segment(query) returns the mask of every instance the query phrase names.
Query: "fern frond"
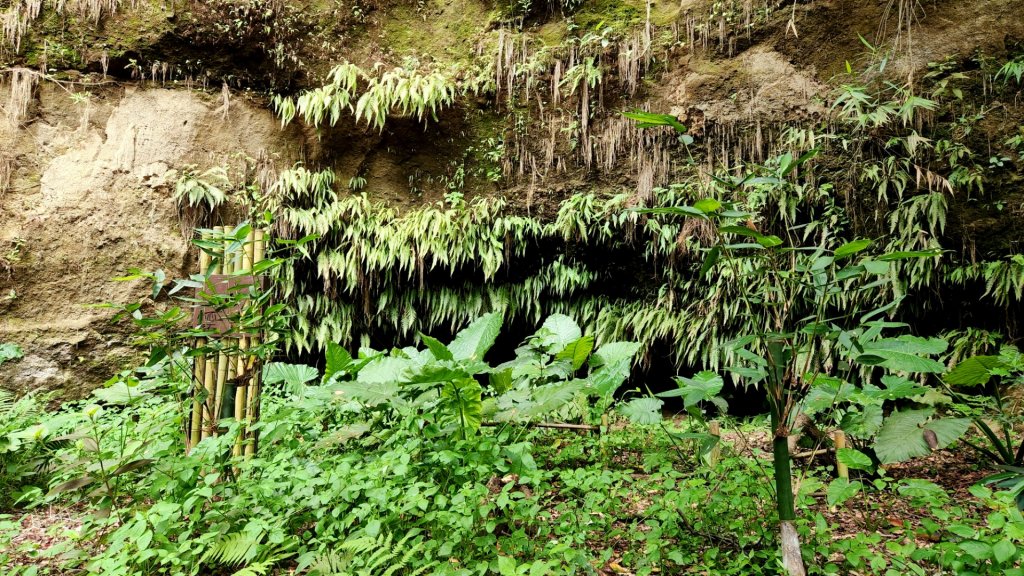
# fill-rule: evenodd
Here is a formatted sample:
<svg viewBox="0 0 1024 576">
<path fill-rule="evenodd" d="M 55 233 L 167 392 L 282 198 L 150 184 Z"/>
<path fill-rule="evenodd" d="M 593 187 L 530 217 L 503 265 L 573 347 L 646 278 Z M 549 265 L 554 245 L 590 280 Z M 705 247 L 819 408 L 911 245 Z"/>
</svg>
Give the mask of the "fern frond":
<svg viewBox="0 0 1024 576">
<path fill-rule="evenodd" d="M 6 420 L 7 416 L 12 412 L 14 405 L 14 394 L 0 388 L 0 419 Z"/>
<path fill-rule="evenodd" d="M 273 566 L 277 562 L 271 561 L 264 561 L 251 564 L 233 573 L 233 576 L 264 576 L 269 573 Z"/>
<path fill-rule="evenodd" d="M 262 533 L 255 535 L 244 532 L 230 534 L 213 544 L 201 558 L 199 563 L 203 564 L 208 562 L 216 565 L 235 566 L 254 559 L 257 555 L 260 542 L 263 537 Z"/>
</svg>

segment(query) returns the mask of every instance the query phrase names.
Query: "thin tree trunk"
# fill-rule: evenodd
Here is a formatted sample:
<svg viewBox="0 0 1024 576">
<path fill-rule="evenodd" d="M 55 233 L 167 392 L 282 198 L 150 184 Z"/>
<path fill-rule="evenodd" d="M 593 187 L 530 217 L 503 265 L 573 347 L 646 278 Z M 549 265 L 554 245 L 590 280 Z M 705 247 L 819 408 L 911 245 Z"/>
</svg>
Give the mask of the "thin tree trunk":
<svg viewBox="0 0 1024 576">
<path fill-rule="evenodd" d="M 791 463 L 788 445 L 788 436 L 779 434 L 779 416 L 773 409 L 772 418 L 772 427 L 774 435 L 773 446 L 773 461 L 778 515 L 780 523 L 780 540 L 784 567 L 789 576 L 805 576 L 805 570 L 801 554 L 799 537 L 794 523 L 795 513 L 792 486 Z"/>
</svg>

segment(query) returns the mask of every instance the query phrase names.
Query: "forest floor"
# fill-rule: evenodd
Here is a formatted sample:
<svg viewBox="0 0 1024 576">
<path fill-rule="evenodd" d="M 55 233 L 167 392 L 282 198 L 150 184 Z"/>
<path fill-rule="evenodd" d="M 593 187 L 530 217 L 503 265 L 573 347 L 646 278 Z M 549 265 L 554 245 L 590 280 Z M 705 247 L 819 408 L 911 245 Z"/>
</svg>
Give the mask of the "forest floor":
<svg viewBox="0 0 1024 576">
<path fill-rule="evenodd" d="M 726 560 L 732 554 L 753 564 L 760 550 L 772 555 L 775 525 L 772 495 L 770 442 L 767 430 L 754 424 L 725 432 L 720 461 L 708 467 L 698 465 L 691 446 L 673 443 L 663 429 L 619 428 L 602 437 L 563 432 L 543 433 L 534 438 L 543 481 L 521 479 L 518 474 L 493 474 L 485 484 L 491 499 L 499 499 L 512 493 L 540 504 L 539 518 L 555 527 L 547 536 L 553 543 L 563 538 L 588 557 L 594 573 L 605 575 L 744 573 L 745 561 Z M 884 474 L 861 478 L 862 488 L 839 503 L 830 503 L 829 487 L 834 467 L 831 454 L 793 461 L 798 515 L 811 531 L 804 545 L 811 573 L 880 574 L 904 566 L 907 550 L 928 549 L 955 536 L 947 528 L 965 518 L 982 518 L 992 511 L 992 503 L 978 487 L 984 477 L 995 472 L 962 450 L 940 450 L 925 458 L 887 466 Z M 87 558 L 103 550 L 96 532 L 83 537 L 83 529 L 97 511 L 77 503 L 52 505 L 0 514 L 0 545 L 10 566 L 35 567 L 38 574 L 80 574 L 82 570 L 66 568 L 70 559 Z M 499 553 L 517 554 L 516 526 L 499 524 L 497 546 Z M 276 574 L 291 574 L 294 566 L 285 562 Z M 935 523 L 945 510 L 949 515 L 941 528 Z M 652 554 L 655 546 L 660 563 L 643 559 Z M 698 560 L 692 565 L 678 560 L 684 557 Z M 670 531 L 668 517 L 679 523 Z M 107 527 L 108 534 L 121 524 L 116 523 Z"/>
</svg>

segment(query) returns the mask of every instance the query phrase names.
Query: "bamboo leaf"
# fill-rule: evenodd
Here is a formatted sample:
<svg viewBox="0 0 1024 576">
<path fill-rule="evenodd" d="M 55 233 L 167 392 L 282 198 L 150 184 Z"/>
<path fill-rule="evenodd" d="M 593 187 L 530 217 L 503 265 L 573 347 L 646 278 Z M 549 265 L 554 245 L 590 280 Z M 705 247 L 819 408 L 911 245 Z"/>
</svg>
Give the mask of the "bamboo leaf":
<svg viewBox="0 0 1024 576">
<path fill-rule="evenodd" d="M 860 239 L 845 243 L 834 251 L 833 256 L 836 261 L 840 260 L 858 253 L 866 249 L 872 245 L 872 241 L 868 239 Z"/>
<path fill-rule="evenodd" d="M 679 133 L 686 133 L 687 127 L 680 122 L 677 117 L 667 114 L 663 114 L 634 110 L 635 111 L 623 112 L 622 115 L 637 122 L 638 128 L 645 128 L 661 126 L 669 126 Z"/>
</svg>

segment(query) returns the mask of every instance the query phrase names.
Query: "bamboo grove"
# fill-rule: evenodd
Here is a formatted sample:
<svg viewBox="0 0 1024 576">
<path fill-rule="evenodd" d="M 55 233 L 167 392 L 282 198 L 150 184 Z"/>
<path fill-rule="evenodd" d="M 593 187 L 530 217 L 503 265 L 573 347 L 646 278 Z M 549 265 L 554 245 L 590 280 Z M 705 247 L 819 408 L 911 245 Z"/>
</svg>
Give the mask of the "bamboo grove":
<svg viewBox="0 0 1024 576">
<path fill-rule="evenodd" d="M 889 285 L 889 296 L 918 295 L 909 306 L 922 313 L 951 288 L 975 291 L 998 306 L 1016 306 L 1024 289 L 1024 267 L 1019 257 L 968 251 L 946 231 L 952 204 L 961 208 L 954 217 L 962 222 L 965 202 L 985 201 L 989 182 L 999 182 L 999 170 L 987 165 L 971 134 L 987 110 L 963 96 L 975 90 L 989 100 L 1020 89 L 1013 77 L 991 63 L 970 77 L 940 65 L 914 89 L 877 81 L 873 61 L 832 94 L 830 113 L 816 122 L 775 126 L 770 137 L 746 128 L 706 130 L 703 149 L 682 138 L 677 142 L 656 130 L 654 140 L 619 114 L 605 113 L 595 125 L 629 130 L 630 165 L 655 152 L 671 157 L 671 167 L 646 185 L 609 192 L 607 187 L 569 194 L 553 216 L 532 215 L 528 190 L 526 206 L 500 197 L 454 198 L 402 212 L 372 198 L 372 189 L 362 193 L 336 192 L 334 173 L 298 167 L 282 172 L 267 200 L 285 237 L 317 236 L 303 265 L 285 273 L 288 292 L 296 306 L 291 346 L 302 352 L 321 349 L 329 342 L 369 341 L 374 334 L 411 338 L 418 332 L 453 331 L 483 313 L 500 310 L 512 321 L 531 325 L 555 311 L 574 317 L 601 341 L 638 340 L 646 349 L 661 341 L 676 365 L 717 366 L 724 362 L 721 343 L 764 324 L 766 319 L 739 313 L 734 296 L 746 280 L 723 273 L 710 291 L 694 278 L 712 233 L 696 222 L 679 222 L 639 213 L 636 209 L 683 205 L 708 197 L 739 204 L 761 216 L 749 226 L 781 235 L 800 234 L 799 242 L 826 246 L 863 235 L 879 238 L 889 251 L 936 250 L 936 257 L 892 263 L 908 281 Z M 606 130 L 590 133 L 588 147 L 604 152 L 575 158 L 575 166 L 598 176 L 621 162 Z M 315 125 L 332 120 L 355 98 L 346 93 L 343 103 L 323 98 L 314 106 L 308 94 L 299 95 L 298 113 Z M 422 118 L 431 107 L 392 98 L 385 112 Z M 354 71 L 338 68 L 331 83 L 346 89 L 356 86 Z M 738 173 L 757 177 L 740 188 L 721 185 Z M 295 106 L 282 99 L 277 106 L 287 122 L 295 116 Z M 841 307 L 866 306 L 851 294 Z M 951 114 L 958 119 L 951 125 L 937 120 Z M 1020 150 L 1019 137 L 1004 144 Z M 585 158 L 610 158 L 606 166 Z M 796 170 L 796 156 L 809 159 Z M 549 154 L 547 165 L 562 163 Z M 656 186 L 667 178 L 680 183 Z M 378 122 L 359 113 L 373 127 Z M 837 167 L 840 157 L 851 162 Z"/>
</svg>

